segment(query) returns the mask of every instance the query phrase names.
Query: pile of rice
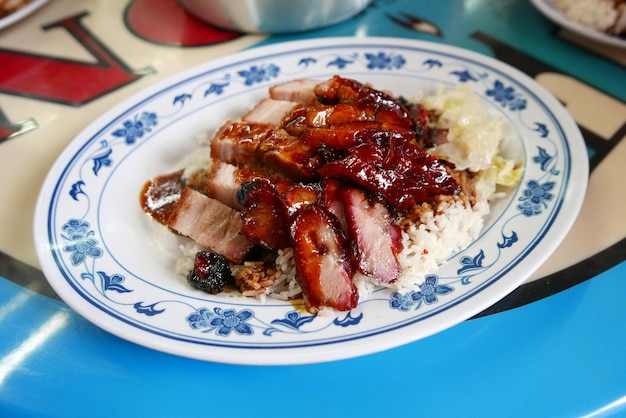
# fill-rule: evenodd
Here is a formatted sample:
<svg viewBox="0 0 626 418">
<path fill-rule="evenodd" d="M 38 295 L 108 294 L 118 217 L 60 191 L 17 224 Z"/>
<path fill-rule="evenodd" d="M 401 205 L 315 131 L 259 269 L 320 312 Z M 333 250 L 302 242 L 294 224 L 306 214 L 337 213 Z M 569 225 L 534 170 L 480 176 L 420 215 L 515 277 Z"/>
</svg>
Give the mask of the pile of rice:
<svg viewBox="0 0 626 418">
<path fill-rule="evenodd" d="M 622 35 L 626 33 L 626 1 L 622 0 L 552 0 L 554 6 L 560 10 L 564 15 L 586 27 L 602 32 L 617 35 Z"/>
<path fill-rule="evenodd" d="M 449 129 L 448 142 L 445 147 L 432 151 L 465 169 L 455 174 L 463 192 L 456 196 L 439 196 L 434 202 L 424 203 L 395 222 L 401 227 L 403 249 L 397 257 L 402 269 L 400 280 L 386 286 L 401 293 L 418 290 L 426 275 L 435 272 L 444 261 L 467 246 L 478 237 L 490 210 L 489 201 L 503 195 L 495 190 L 500 186 L 511 186 L 519 181 L 522 169 L 519 162 L 505 158 L 501 155 L 500 144 L 510 132 L 509 126 L 500 118 L 494 118 L 470 88 L 463 84 L 452 89 L 440 90 L 431 96 L 414 98 L 438 114 L 438 122 L 434 128 Z M 295 263 L 292 248 L 278 251 L 275 258 L 263 261 L 247 262 L 232 269 L 236 283 L 244 296 L 256 297 L 264 301 L 266 297 L 283 300 L 289 300 L 301 296 L 301 290 L 296 281 Z M 177 272 L 185 277 L 192 268 L 196 252 L 205 249 L 193 242 L 188 242 L 180 246 L 182 254 L 176 265 Z M 361 298 L 384 285 L 358 272 L 354 279 Z M 191 173 L 209 163 L 206 150 L 199 153 L 206 157 L 192 157 L 189 164 Z"/>
</svg>

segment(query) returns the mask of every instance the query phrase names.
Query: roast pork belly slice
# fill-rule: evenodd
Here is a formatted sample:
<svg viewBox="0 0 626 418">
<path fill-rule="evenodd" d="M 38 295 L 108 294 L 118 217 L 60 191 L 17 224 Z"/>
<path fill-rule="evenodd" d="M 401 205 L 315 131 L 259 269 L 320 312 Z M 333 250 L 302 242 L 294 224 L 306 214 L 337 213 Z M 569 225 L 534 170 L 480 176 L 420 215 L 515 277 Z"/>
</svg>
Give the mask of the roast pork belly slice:
<svg viewBox="0 0 626 418">
<path fill-rule="evenodd" d="M 211 142 L 211 157 L 216 160 L 220 160 L 246 170 L 252 171 L 261 176 L 299 181 L 315 177 L 315 172 L 320 164 L 320 159 L 317 153 L 317 148 L 300 142 L 296 136 L 291 135 L 286 131 L 267 124 L 242 121 L 230 121 L 217 131 Z"/>
<path fill-rule="evenodd" d="M 322 162 L 318 154 L 318 149 L 300 141 L 298 137 L 290 135 L 288 132 L 282 129 L 278 129 L 271 134 L 268 138 L 259 144 L 257 155 L 265 167 L 269 167 L 273 171 L 280 174 L 286 178 L 295 181 L 313 180 L 317 177 L 317 169 L 321 166 Z"/>
<path fill-rule="evenodd" d="M 258 156 L 261 144 L 274 134 L 275 128 L 270 125 L 262 123 L 255 123 L 239 121 L 235 122 L 229 121 L 218 130 L 211 141 L 211 158 L 225 162 L 246 170 L 253 171 L 261 175 L 272 177 L 276 175 L 270 168 L 265 166 Z"/>
<path fill-rule="evenodd" d="M 277 100 L 270 98 L 264 98 L 258 102 L 255 106 L 242 116 L 242 121 L 246 122 L 267 124 L 276 127 L 282 126 L 284 120 L 296 109 L 301 106 L 299 103 L 286 100 Z"/>
<path fill-rule="evenodd" d="M 239 212 L 205 195 L 186 186 L 167 221 L 167 226 L 179 234 L 189 237 L 199 244 L 208 248 L 222 255 L 232 262 L 238 264 L 242 263 L 254 245 L 240 233 L 243 223 Z"/>
<path fill-rule="evenodd" d="M 206 177 L 206 187 L 207 195 L 234 209 L 239 210 L 243 208 L 238 196 L 241 192 L 243 185 L 248 182 L 259 182 L 273 185 L 279 190 L 285 190 L 289 188 L 292 183 L 286 180 L 262 176 L 255 172 L 239 168 L 233 165 L 216 159 Z"/>
<path fill-rule="evenodd" d="M 314 89 L 321 81 L 310 79 L 297 79 L 272 86 L 269 90 L 269 94 L 272 99 L 283 100 L 300 103 L 306 105 L 313 105 L 318 104 L 317 97 L 315 94 Z"/>
<path fill-rule="evenodd" d="M 234 209 L 240 210 L 242 207 L 237 201 L 237 193 L 241 186 L 242 181 L 238 173 L 240 170 L 234 165 L 217 160 L 215 160 L 212 165 L 211 170 L 207 179 L 207 192 L 209 196 Z"/>
<path fill-rule="evenodd" d="M 364 274 L 385 283 L 393 283 L 400 277 L 401 267 L 396 256 L 402 248 L 400 238 L 401 234 L 398 227 L 392 224 L 391 216 L 386 206 L 381 202 L 374 200 L 369 200 L 364 191 L 353 187 L 343 187 L 342 194 L 344 199 L 350 234 L 357 247 L 357 268 Z"/>
<path fill-rule="evenodd" d="M 211 156 L 214 160 L 218 160 L 235 165 L 242 168 L 256 168 L 257 163 L 257 151 L 261 143 L 273 134 L 275 128 L 267 124 L 238 121 L 228 121 L 218 129 L 211 141 Z"/>
</svg>

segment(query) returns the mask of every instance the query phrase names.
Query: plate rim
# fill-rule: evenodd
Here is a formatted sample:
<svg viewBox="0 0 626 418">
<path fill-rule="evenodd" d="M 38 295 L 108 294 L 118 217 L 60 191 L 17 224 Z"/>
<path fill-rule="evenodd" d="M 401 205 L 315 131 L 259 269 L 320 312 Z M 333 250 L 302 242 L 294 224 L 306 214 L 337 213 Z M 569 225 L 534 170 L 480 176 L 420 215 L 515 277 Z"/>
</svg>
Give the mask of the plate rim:
<svg viewBox="0 0 626 418">
<path fill-rule="evenodd" d="M 546 90 L 530 77 L 507 64 L 477 52 L 450 45 L 418 40 L 384 37 L 359 38 L 345 37 L 335 37 L 282 42 L 253 48 L 209 61 L 172 75 L 130 96 L 90 123 L 66 146 L 49 171 L 37 201 L 34 222 L 34 239 L 38 257 L 40 261 L 49 251 L 38 244 L 38 223 L 43 207 L 47 216 L 53 193 L 46 199 L 46 187 L 51 181 L 58 182 L 58 175 L 53 175 L 56 168 L 67 164 L 67 157 L 78 153 L 83 144 L 79 139 L 90 139 L 105 121 L 110 122 L 113 116 L 118 115 L 122 109 L 126 110 L 137 105 L 170 86 L 177 80 L 181 82 L 188 81 L 191 76 L 199 77 L 203 72 L 210 71 L 247 60 L 255 60 L 263 57 L 279 48 L 329 48 L 322 44 L 333 45 L 341 43 L 347 47 L 361 45 L 379 46 L 383 45 L 416 48 L 437 48 L 463 59 L 471 58 L 497 68 L 527 87 L 532 87 L 532 93 L 540 92 L 542 104 L 547 100 L 546 107 L 559 114 L 554 116 L 560 125 L 568 124 L 576 129 L 579 142 L 583 139 L 576 124 L 559 102 Z M 68 289 L 62 284 L 68 280 L 58 283 L 48 278 L 50 274 L 59 274 L 47 264 L 42 262 L 42 269 L 51 285 L 67 303 L 81 315 L 105 330 L 138 344 L 169 353 L 204 360 L 240 364 L 300 364 L 335 360 L 369 354 L 387 349 L 423 338 L 453 326 L 446 320 L 440 328 L 432 327 L 433 331 L 419 337 L 405 335 L 404 339 L 400 338 L 391 343 L 373 350 L 366 350 L 343 347 L 332 355 L 310 355 L 306 360 L 301 357 L 300 347 L 277 348 L 272 348 L 274 355 L 261 361 L 252 358 L 241 360 L 240 355 L 206 356 L 207 344 L 197 344 L 191 349 L 178 350 L 159 340 L 146 343 L 124 335 L 117 329 L 109 324 L 95 322 L 81 304 L 83 300 L 68 302 L 66 298 Z M 555 216 L 551 223 L 564 223 L 565 227 L 558 230 L 558 239 L 547 241 L 542 237 L 534 246 L 535 257 L 538 247 L 550 254 L 562 240 L 573 223 L 582 205 L 582 197 L 569 204 L 575 204 L 574 214 L 565 219 Z M 491 305 L 519 286 L 524 281 L 520 278 L 514 286 L 503 280 L 495 280 L 487 286 L 508 288 L 507 293 L 493 296 L 482 302 L 483 307 L 479 311 Z M 457 312 L 454 307 L 438 314 L 446 317 Z M 588 175 L 584 174 L 581 186 L 586 189 Z M 350 339 L 333 344 L 343 346 L 355 339 Z M 520 270 L 518 262 L 506 270 Z M 461 322 L 477 312 L 473 312 L 455 323 Z M 547 255 L 535 266 L 535 270 L 546 259 Z M 570 188 L 566 187 L 568 196 L 572 199 Z M 241 350 L 252 350 L 256 352 L 257 348 L 241 348 Z M 485 292 L 480 291 L 481 298 L 486 298 Z M 588 161 L 585 156 L 584 161 L 588 170 Z M 398 333 L 392 330 L 384 333 Z M 527 273 L 526 277 L 532 273 L 533 269 Z M 552 234 L 556 234 L 551 225 Z M 230 350 L 237 351 L 233 346 Z"/>
</svg>

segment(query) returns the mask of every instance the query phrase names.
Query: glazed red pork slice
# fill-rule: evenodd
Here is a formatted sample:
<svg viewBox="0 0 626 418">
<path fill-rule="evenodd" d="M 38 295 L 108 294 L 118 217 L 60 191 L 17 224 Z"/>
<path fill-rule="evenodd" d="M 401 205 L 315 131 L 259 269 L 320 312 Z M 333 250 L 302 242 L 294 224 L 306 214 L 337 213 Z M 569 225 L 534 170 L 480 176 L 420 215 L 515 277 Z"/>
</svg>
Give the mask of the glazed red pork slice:
<svg viewBox="0 0 626 418">
<path fill-rule="evenodd" d="M 314 89 L 321 81 L 310 79 L 298 79 L 272 86 L 269 90 L 269 94 L 272 99 L 283 100 L 300 103 L 306 105 L 312 105 L 319 104 Z"/>
<path fill-rule="evenodd" d="M 228 260 L 238 264 L 242 263 L 254 245 L 240 233 L 243 224 L 239 212 L 205 195 L 186 186 L 182 193 L 167 221 L 167 226 L 178 233 L 192 239 L 196 242 L 227 258 Z"/>
<path fill-rule="evenodd" d="M 288 221 L 287 209 L 280 198 L 279 191 L 271 184 L 258 181 L 254 181 L 249 183 L 245 186 L 242 201 L 244 208 L 241 213 L 241 218 L 243 223 L 242 232 L 249 240 L 268 250 L 277 250 L 286 248 L 291 245 Z"/>
<path fill-rule="evenodd" d="M 280 193 L 281 200 L 287 209 L 288 216 L 291 217 L 301 209 L 312 204 L 319 203 L 320 197 L 320 185 L 317 183 L 304 184 L 306 183 L 294 183 Z"/>
<path fill-rule="evenodd" d="M 240 195 L 244 208 L 241 213 L 243 222 L 242 233 L 251 241 L 268 250 L 284 249 L 292 245 L 289 228 L 290 222 L 294 214 L 308 205 L 318 203 L 319 189 L 316 185 L 310 184 L 295 183 L 288 185 L 284 182 L 278 185 L 260 181 L 251 181 L 242 186 Z"/>
<path fill-rule="evenodd" d="M 396 140 L 409 141 L 413 139 L 415 135 L 414 131 L 389 124 L 372 121 L 358 121 L 356 122 L 349 122 L 337 125 L 322 127 L 310 127 L 306 128 L 300 137 L 301 141 L 313 146 L 327 145 L 335 149 L 345 150 L 364 143 L 370 143 L 389 144 L 391 137 Z"/>
<path fill-rule="evenodd" d="M 294 245 L 294 253 L 296 268 L 296 279 L 302 290 L 308 312 L 315 313 L 325 307 L 345 311 L 356 307 L 358 302 L 358 292 L 353 282 L 354 266 L 349 254 L 349 243 L 336 223 L 336 219 L 321 206 L 313 204 L 306 207 L 297 212 L 291 225 L 291 234 Z"/>
<path fill-rule="evenodd" d="M 282 125 L 284 120 L 296 109 L 301 106 L 299 103 L 286 100 L 277 100 L 270 98 L 265 98 L 260 101 L 251 109 L 247 113 L 242 116 L 242 121 L 254 123 L 260 123 L 278 127 Z"/>
<path fill-rule="evenodd" d="M 346 234 L 348 234 L 348 227 L 344 201 L 342 195 L 343 184 L 338 180 L 330 178 L 323 178 L 321 181 L 321 187 L 320 200 L 322 205 L 332 214 L 337 218 L 342 230 Z"/>
<path fill-rule="evenodd" d="M 407 129 L 413 127 L 413 122 L 406 107 L 390 94 L 370 87 L 355 80 L 334 76 L 334 77 L 317 85 L 313 90 L 321 104 L 330 106 L 334 105 L 339 107 L 332 110 L 333 116 L 337 121 L 345 114 L 361 112 L 367 117 L 361 116 L 358 120 L 373 120 L 393 124 Z"/>
<path fill-rule="evenodd" d="M 381 202 L 373 200 L 370 201 L 362 190 L 351 187 L 344 187 L 342 191 L 351 237 L 356 244 L 357 252 L 357 267 L 364 274 L 379 280 L 384 283 L 393 283 L 400 277 L 401 267 L 396 257 L 402 248 L 401 240 L 401 232 L 398 226 L 392 224 L 391 216 L 386 206 Z"/>
</svg>

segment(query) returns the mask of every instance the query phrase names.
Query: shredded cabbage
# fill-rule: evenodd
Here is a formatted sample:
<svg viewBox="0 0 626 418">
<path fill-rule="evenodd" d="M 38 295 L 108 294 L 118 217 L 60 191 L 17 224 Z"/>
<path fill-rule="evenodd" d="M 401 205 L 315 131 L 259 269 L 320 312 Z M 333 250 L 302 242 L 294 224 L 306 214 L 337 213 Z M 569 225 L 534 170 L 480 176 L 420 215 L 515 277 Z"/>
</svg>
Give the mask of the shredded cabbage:
<svg viewBox="0 0 626 418">
<path fill-rule="evenodd" d="M 450 89 L 440 88 L 436 94 L 420 99 L 421 103 L 429 110 L 434 110 L 436 122 L 434 128 L 448 130 L 447 142 L 433 147 L 429 152 L 454 163 L 458 169 L 467 169 L 478 174 L 476 186 L 478 191 L 482 193 L 488 199 L 494 197 L 497 186 L 513 186 L 521 179 L 522 169 L 515 160 L 505 158 L 500 151 L 500 145 L 502 141 L 510 132 L 510 126 L 501 119 L 493 117 L 479 97 L 474 93 L 469 85 L 460 84 Z"/>
</svg>

